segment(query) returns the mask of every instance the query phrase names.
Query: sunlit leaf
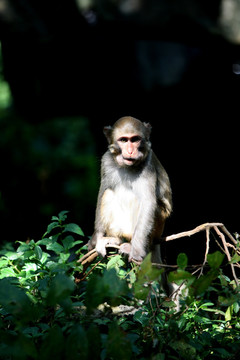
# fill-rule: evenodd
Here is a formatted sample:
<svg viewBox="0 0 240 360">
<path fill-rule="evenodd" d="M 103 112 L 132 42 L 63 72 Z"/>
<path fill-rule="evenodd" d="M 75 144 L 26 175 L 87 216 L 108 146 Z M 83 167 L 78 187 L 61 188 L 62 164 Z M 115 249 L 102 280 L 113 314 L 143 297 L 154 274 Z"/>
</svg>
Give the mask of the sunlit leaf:
<svg viewBox="0 0 240 360">
<path fill-rule="evenodd" d="M 1 269 L 0 274 L 0 279 L 2 279 L 8 277 L 15 277 L 17 276 L 17 272 L 15 272 L 13 268 L 9 267 L 10 268 L 5 268 Z"/>
<path fill-rule="evenodd" d="M 71 223 L 67 224 L 64 228 L 64 231 L 62 232 L 71 232 L 79 235 L 84 236 L 84 234 L 82 230 L 77 224 L 73 223 Z"/>
<path fill-rule="evenodd" d="M 38 260 L 41 260 L 43 252 L 42 251 L 41 247 L 37 245 L 37 247 L 36 245 L 34 250 L 36 255 L 36 256 Z"/>
<path fill-rule="evenodd" d="M 49 244 L 48 244 L 46 248 L 48 249 L 46 250 L 51 250 L 55 252 L 57 254 L 62 253 L 60 252 L 64 251 L 64 247 L 56 242 L 54 242 Z"/>
</svg>

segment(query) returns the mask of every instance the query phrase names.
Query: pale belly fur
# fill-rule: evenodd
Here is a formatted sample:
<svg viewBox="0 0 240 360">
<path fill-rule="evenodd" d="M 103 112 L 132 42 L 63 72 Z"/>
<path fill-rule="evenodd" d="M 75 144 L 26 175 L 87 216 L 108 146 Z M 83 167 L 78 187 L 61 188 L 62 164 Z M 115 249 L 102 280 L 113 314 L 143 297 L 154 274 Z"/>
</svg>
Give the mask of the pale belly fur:
<svg viewBox="0 0 240 360">
<path fill-rule="evenodd" d="M 131 240 L 133 234 L 138 220 L 140 206 L 140 202 L 139 200 L 132 190 L 129 190 L 125 187 L 119 186 L 116 190 L 107 189 L 105 192 L 102 199 L 101 210 L 102 221 L 106 230 L 106 236 L 118 237 L 122 237 Z"/>
</svg>

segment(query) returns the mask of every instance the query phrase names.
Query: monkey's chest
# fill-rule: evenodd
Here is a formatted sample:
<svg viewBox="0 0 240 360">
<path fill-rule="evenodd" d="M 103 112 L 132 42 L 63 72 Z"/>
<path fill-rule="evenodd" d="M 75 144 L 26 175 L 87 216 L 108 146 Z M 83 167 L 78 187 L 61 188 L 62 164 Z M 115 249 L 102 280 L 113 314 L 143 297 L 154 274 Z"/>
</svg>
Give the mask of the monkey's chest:
<svg viewBox="0 0 240 360">
<path fill-rule="evenodd" d="M 140 204 L 140 200 L 133 191 L 125 187 L 119 186 L 116 190 L 107 189 L 102 198 L 101 208 L 101 212 L 102 222 L 105 228 L 106 234 L 107 236 L 122 237 L 131 240 L 134 231 L 136 226 L 139 214 Z"/>
</svg>

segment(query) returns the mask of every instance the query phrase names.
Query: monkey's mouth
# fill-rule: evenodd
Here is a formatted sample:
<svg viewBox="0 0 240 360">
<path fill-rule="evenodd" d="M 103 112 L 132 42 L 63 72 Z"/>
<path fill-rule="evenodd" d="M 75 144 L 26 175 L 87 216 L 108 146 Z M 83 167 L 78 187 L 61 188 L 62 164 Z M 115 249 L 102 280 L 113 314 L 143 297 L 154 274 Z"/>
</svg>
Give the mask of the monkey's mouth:
<svg viewBox="0 0 240 360">
<path fill-rule="evenodd" d="M 129 158 L 123 157 L 124 163 L 127 165 L 131 165 L 137 160 L 134 158 Z"/>
</svg>

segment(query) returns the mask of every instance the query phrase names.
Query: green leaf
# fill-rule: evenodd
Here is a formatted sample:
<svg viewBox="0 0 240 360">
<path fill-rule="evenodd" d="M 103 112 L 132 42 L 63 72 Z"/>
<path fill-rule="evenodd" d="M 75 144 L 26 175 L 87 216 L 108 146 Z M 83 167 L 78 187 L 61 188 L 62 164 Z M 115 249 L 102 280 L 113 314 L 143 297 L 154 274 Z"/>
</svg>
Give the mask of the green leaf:
<svg viewBox="0 0 240 360">
<path fill-rule="evenodd" d="M 69 258 L 70 254 L 71 253 L 60 253 L 60 257 L 61 263 L 66 263 Z"/>
<path fill-rule="evenodd" d="M 137 321 L 138 322 L 143 326 L 147 325 L 149 322 L 149 313 L 141 309 L 137 311 L 136 311 L 134 315 L 134 321 Z"/>
<path fill-rule="evenodd" d="M 37 269 L 37 265 L 35 263 L 31 262 L 25 262 L 25 266 L 24 264 L 23 269 L 24 271 L 32 273 L 32 272 L 34 273 Z"/>
<path fill-rule="evenodd" d="M 190 292 L 195 295 L 199 295 L 203 293 L 211 284 L 213 280 L 217 277 L 219 273 L 218 269 L 214 269 L 213 267 L 206 275 L 202 275 L 201 277 L 194 281 L 195 282 L 191 285 Z"/>
<path fill-rule="evenodd" d="M 3 268 L 7 266 L 8 264 L 8 260 L 2 257 L 0 261 L 0 268 Z"/>
<path fill-rule="evenodd" d="M 53 279 L 47 294 L 46 300 L 48 305 L 53 306 L 57 304 L 61 304 L 64 308 L 66 303 L 68 308 L 68 303 L 64 302 L 71 294 L 75 288 L 75 285 L 72 279 L 67 276 L 68 275 L 62 274 L 57 274 Z"/>
<path fill-rule="evenodd" d="M 239 255 L 236 253 L 235 253 L 232 258 L 230 262 L 229 263 L 231 264 L 240 262 L 240 255 Z"/>
<path fill-rule="evenodd" d="M 125 262 L 123 260 L 121 255 L 118 255 L 111 257 L 107 264 L 107 269 L 110 270 L 108 269 L 115 268 L 117 272 L 118 270 L 119 272 L 119 268 L 123 266 L 124 266 Z"/>
<path fill-rule="evenodd" d="M 22 257 L 23 253 L 24 252 L 11 252 L 7 251 L 3 256 L 9 259 L 10 260 L 15 260 L 21 257 Z"/>
<path fill-rule="evenodd" d="M 132 351 L 131 344 L 125 333 L 121 330 L 117 323 L 113 322 L 110 326 L 107 340 L 106 349 L 107 359 L 122 360 L 122 359 L 127 360 L 131 360 L 132 358 Z"/>
<path fill-rule="evenodd" d="M 37 247 L 36 245 L 34 250 L 36 255 L 36 256 L 38 260 L 41 260 L 43 252 L 42 251 L 41 247 L 37 245 Z"/>
<path fill-rule="evenodd" d="M 44 336 L 44 340 L 40 349 L 40 354 L 38 354 L 38 358 L 42 360 L 57 359 L 64 359 L 63 353 L 64 355 L 65 342 L 65 338 L 63 335 L 62 329 L 57 325 L 58 326 L 54 325 L 56 326 L 51 327 L 49 331 L 45 337 Z"/>
<path fill-rule="evenodd" d="M 87 284 L 86 298 L 87 310 L 89 314 L 99 305 L 107 301 L 111 306 L 116 306 L 120 304 L 122 300 L 122 297 L 127 295 L 129 291 L 127 284 L 127 282 L 119 278 L 116 273 L 115 269 L 111 269 L 105 271 L 102 276 L 93 274 Z"/>
<path fill-rule="evenodd" d="M 149 286 L 143 284 L 138 282 L 137 281 L 134 285 L 134 294 L 136 298 L 137 299 L 142 300 L 146 300 L 146 299 L 148 295 L 150 290 Z"/>
<path fill-rule="evenodd" d="M 221 265 L 224 258 L 224 254 L 219 251 L 217 251 L 212 254 L 208 254 L 207 256 L 207 260 L 209 265 L 212 269 L 218 269 Z"/>
<path fill-rule="evenodd" d="M 149 253 L 144 259 L 140 266 L 138 271 L 137 274 L 137 280 L 134 285 L 134 293 L 136 298 L 139 299 L 145 300 L 148 295 L 150 289 L 146 283 L 151 282 L 155 280 L 160 279 L 161 274 L 164 272 L 164 269 L 159 269 L 155 267 L 152 266 L 151 257 L 151 253 Z"/>
<path fill-rule="evenodd" d="M 15 318 L 20 319 L 24 322 L 27 321 L 34 320 L 35 318 L 34 314 L 35 312 L 33 305 L 26 294 L 25 291 L 10 283 L 9 279 L 5 278 L 5 279 L 0 280 L 0 303 L 3 308 L 8 312 L 12 314 Z"/>
<path fill-rule="evenodd" d="M 1 269 L 0 274 L 0 279 L 2 279 L 8 277 L 16 277 L 17 275 L 17 274 L 13 269 L 13 268 L 8 267 L 10 268 L 5 268 Z"/>
<path fill-rule="evenodd" d="M 49 233 L 47 234 L 51 233 L 52 230 L 56 228 L 60 227 L 59 222 L 53 222 L 49 224 L 47 228 L 47 232 L 44 234 L 46 234 Z"/>
<path fill-rule="evenodd" d="M 179 268 L 184 270 L 187 266 L 188 264 L 188 258 L 186 254 L 184 253 L 179 253 L 177 259 L 177 264 Z"/>
<path fill-rule="evenodd" d="M 64 231 L 62 232 L 71 232 L 79 235 L 84 236 L 84 234 L 80 227 L 76 224 L 72 223 L 70 223 L 64 226 Z"/>
<path fill-rule="evenodd" d="M 238 302 L 234 302 L 233 305 L 233 307 L 234 313 L 238 313 L 240 308 L 240 306 Z"/>
<path fill-rule="evenodd" d="M 169 345 L 175 350 L 178 355 L 179 353 L 179 358 L 185 359 L 188 360 L 192 360 L 196 359 L 196 351 L 195 347 L 191 346 L 189 343 L 182 339 L 183 340 L 177 340 L 172 342 L 171 341 Z"/>
<path fill-rule="evenodd" d="M 144 259 L 140 266 L 138 271 L 137 274 L 137 281 L 140 283 L 144 283 L 148 281 L 153 281 L 159 278 L 160 276 L 164 271 L 164 269 L 158 269 L 157 267 L 153 267 L 152 264 L 151 257 L 151 253 L 149 253 Z"/>
<path fill-rule="evenodd" d="M 67 216 L 67 214 L 70 212 L 68 211 L 61 211 L 58 215 L 60 221 L 62 222 L 66 220 Z"/>
<path fill-rule="evenodd" d="M 222 306 L 229 306 L 235 303 L 236 302 L 240 301 L 240 295 L 238 292 L 237 294 L 233 294 L 227 297 L 220 296 L 219 295 L 218 300 Z"/>
<path fill-rule="evenodd" d="M 49 238 L 44 238 L 36 242 L 36 245 L 47 245 L 52 243 L 52 238 L 51 237 Z"/>
<path fill-rule="evenodd" d="M 23 334 L 25 334 L 29 335 L 33 337 L 38 337 L 40 334 L 40 329 L 37 327 L 28 327 L 23 330 Z"/>
<path fill-rule="evenodd" d="M 59 218 L 56 216 L 52 216 L 51 220 L 54 221 L 59 221 Z"/>
<path fill-rule="evenodd" d="M 66 351 L 64 359 L 73 360 L 81 359 L 82 360 L 86 360 L 91 358 L 94 359 L 93 354 L 94 350 L 94 345 L 95 339 L 90 339 L 89 343 L 88 340 L 86 332 L 82 326 L 80 325 L 76 325 L 76 326 L 72 328 L 72 330 L 66 340 Z M 91 356 L 88 357 L 88 351 L 90 351 Z M 99 353 L 98 352 L 98 357 L 95 359 L 99 358 Z M 88 346 L 91 345 L 90 347 Z"/>
<path fill-rule="evenodd" d="M 174 282 L 180 285 L 182 282 L 186 280 L 189 283 L 187 284 L 191 284 L 196 278 L 191 273 L 184 270 L 178 269 L 175 271 L 173 271 L 169 273 L 168 277 L 168 281 L 170 282 Z"/>
<path fill-rule="evenodd" d="M 58 254 L 64 251 L 64 247 L 56 242 L 49 244 L 46 246 L 47 250 L 51 250 L 55 252 L 57 254 Z"/>
<path fill-rule="evenodd" d="M 48 253 L 44 252 L 42 252 L 42 256 L 40 260 L 41 263 L 44 264 L 50 256 Z"/>
<path fill-rule="evenodd" d="M 226 312 L 225 315 L 225 321 L 230 321 L 232 319 L 233 307 L 232 305 L 228 307 Z"/>
<path fill-rule="evenodd" d="M 67 250 L 71 248 L 74 241 L 74 238 L 72 236 L 68 236 L 66 237 L 62 240 L 62 241 L 64 248 Z"/>
</svg>

